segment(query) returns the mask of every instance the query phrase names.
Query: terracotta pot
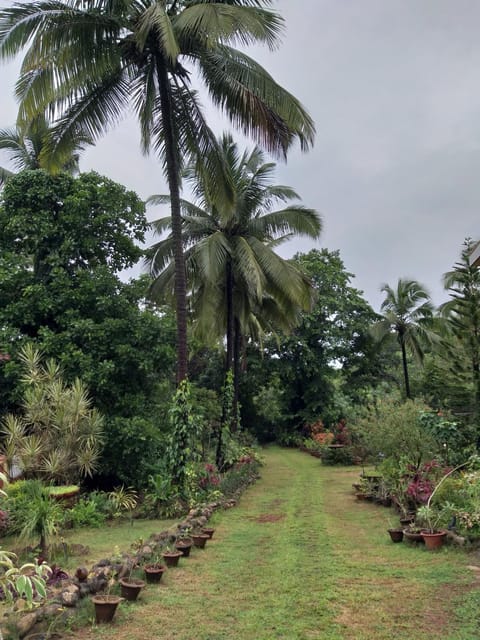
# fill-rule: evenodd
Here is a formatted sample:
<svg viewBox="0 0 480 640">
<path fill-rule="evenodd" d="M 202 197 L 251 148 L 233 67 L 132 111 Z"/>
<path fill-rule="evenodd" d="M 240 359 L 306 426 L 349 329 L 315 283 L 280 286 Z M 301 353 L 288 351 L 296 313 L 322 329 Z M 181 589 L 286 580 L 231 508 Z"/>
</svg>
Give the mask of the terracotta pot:
<svg viewBox="0 0 480 640">
<path fill-rule="evenodd" d="M 206 527 L 202 528 L 202 533 L 209 536 L 209 539 L 212 539 L 215 529 L 210 527 Z"/>
<path fill-rule="evenodd" d="M 145 565 L 144 570 L 147 583 L 159 583 L 166 568 L 165 566 L 156 563 L 149 565 Z"/>
<path fill-rule="evenodd" d="M 201 533 L 203 534 L 200 534 L 192 535 L 193 543 L 197 548 L 204 548 L 208 539 L 209 539 L 209 535 Z"/>
<path fill-rule="evenodd" d="M 397 543 L 402 542 L 404 534 L 403 530 L 398 528 L 392 528 L 388 529 L 388 532 L 392 541 L 392 542 Z"/>
<path fill-rule="evenodd" d="M 182 552 L 183 556 L 185 557 L 189 557 L 193 542 L 191 538 L 187 538 L 177 541 L 177 542 L 175 546 L 177 550 L 178 551 Z"/>
<path fill-rule="evenodd" d="M 95 608 L 95 615 L 97 624 L 111 622 L 116 611 L 118 604 L 124 599 L 114 595 L 96 595 L 91 598 Z"/>
<path fill-rule="evenodd" d="M 137 579 L 121 578 L 119 581 L 121 589 L 121 594 L 126 600 L 131 601 L 135 601 L 137 598 L 141 590 L 145 585 L 145 581 Z"/>
<path fill-rule="evenodd" d="M 162 554 L 166 565 L 168 567 L 174 567 L 178 566 L 178 564 L 180 557 L 184 554 L 180 551 L 176 551 L 174 552 L 165 552 Z"/>
<path fill-rule="evenodd" d="M 445 531 L 433 531 L 435 532 L 422 531 L 421 534 L 425 543 L 426 548 L 429 550 L 434 550 L 442 547 L 446 538 L 447 532 Z"/>
</svg>

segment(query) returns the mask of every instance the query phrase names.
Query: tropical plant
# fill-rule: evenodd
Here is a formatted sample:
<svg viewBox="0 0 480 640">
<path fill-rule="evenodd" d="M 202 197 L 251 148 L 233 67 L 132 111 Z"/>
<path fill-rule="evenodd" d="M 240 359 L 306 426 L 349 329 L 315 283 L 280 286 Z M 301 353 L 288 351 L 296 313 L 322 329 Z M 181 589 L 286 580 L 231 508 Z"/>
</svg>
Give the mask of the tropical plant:
<svg viewBox="0 0 480 640">
<path fill-rule="evenodd" d="M 191 462 L 195 461 L 199 456 L 196 450 L 197 426 L 192 410 L 190 395 L 190 383 L 184 379 L 179 385 L 174 395 L 169 413 L 171 429 L 165 453 L 165 468 L 172 482 L 182 495 L 185 491 L 187 482 L 187 471 Z"/>
<path fill-rule="evenodd" d="M 433 307 L 428 293 L 417 281 L 399 279 L 395 289 L 384 283 L 381 289 L 386 295 L 381 307 L 383 318 L 372 326 L 372 333 L 380 343 L 395 334 L 401 349 L 406 398 L 412 399 L 408 371 L 407 354 L 407 349 L 419 362 L 423 361 L 424 354 L 423 345 L 435 342 L 435 335 L 431 330 L 433 318 Z"/>
<path fill-rule="evenodd" d="M 33 542 L 39 547 L 42 558 L 47 558 L 49 540 L 56 534 L 58 527 L 63 519 L 63 510 L 57 501 L 51 498 L 48 488 L 38 479 L 31 479 L 14 484 L 7 499 L 6 506 L 10 516 L 9 523 L 9 530 L 28 542 Z"/>
<path fill-rule="evenodd" d="M 423 462 L 433 459 L 441 446 L 421 423 L 420 416 L 429 408 L 419 402 L 409 400 L 402 402 L 397 399 L 388 398 L 378 399 L 375 404 L 367 407 L 363 416 L 357 420 L 355 427 L 356 432 L 360 435 L 368 451 L 378 460 L 389 458 L 395 461 L 398 466 L 406 462 L 411 465 L 413 470 L 418 470 Z"/>
<path fill-rule="evenodd" d="M 246 133 L 254 136 L 271 151 L 284 155 L 295 140 L 299 140 L 304 150 L 313 141 L 314 123 L 295 98 L 279 86 L 263 68 L 243 53 L 231 47 L 231 43 L 276 45 L 282 22 L 278 14 L 266 9 L 269 0 L 243 0 L 216 2 L 209 0 L 177 1 L 96 0 L 86 3 L 82 0 L 40 1 L 19 3 L 0 12 L 0 57 L 10 58 L 29 45 L 16 91 L 20 100 L 20 122 L 30 119 L 50 105 L 60 116 L 53 144 L 53 149 L 61 149 L 82 130 L 96 137 L 119 120 L 121 113 L 132 106 L 139 119 L 143 150 L 153 148 L 162 158 L 171 197 L 176 272 L 175 279 L 178 360 L 177 377 L 181 381 L 187 374 L 186 284 L 182 246 L 179 190 L 182 154 L 193 153 L 200 159 L 211 158 L 216 165 L 219 160 L 207 152 L 217 144 L 206 124 L 191 77 L 201 77 L 214 102 Z M 198 70 L 198 76 L 192 76 L 189 64 Z"/>
<path fill-rule="evenodd" d="M 124 513 L 131 513 L 135 508 L 138 502 L 138 495 L 132 487 L 127 487 L 121 486 L 115 488 L 108 493 L 108 499 L 112 506 L 112 512 L 114 517 L 119 517 Z"/>
<path fill-rule="evenodd" d="M 93 140 L 87 135 L 79 135 L 75 138 L 72 138 L 70 148 L 66 147 L 58 153 L 56 158 L 53 153 L 49 153 L 48 143 L 52 127 L 43 113 L 34 117 L 28 124 L 0 130 L 0 150 L 5 151 L 15 171 L 13 172 L 0 166 L 0 186 L 15 173 L 27 169 L 43 169 L 52 174 L 62 170 L 75 175 L 79 170 L 79 153 L 84 150 L 85 146 L 93 144 Z"/>
<path fill-rule="evenodd" d="M 229 135 L 224 135 L 219 144 L 223 170 L 217 174 L 200 172 L 194 163 L 186 168 L 185 175 L 193 190 L 195 202 L 181 200 L 187 279 L 198 332 L 203 336 L 226 338 L 226 368 L 235 370 L 234 382 L 237 398 L 240 346 L 244 335 L 260 338 L 265 329 L 292 327 L 300 310 L 311 309 L 312 291 L 309 281 L 296 264 L 279 256 L 274 249 L 295 235 L 317 239 L 321 230 L 320 216 L 313 210 L 292 203 L 278 211 L 274 207 L 300 198 L 291 187 L 271 184 L 275 164 L 266 162 L 265 156 L 258 147 L 242 153 Z M 173 220 L 170 216 L 154 222 L 153 227 L 159 233 L 171 228 L 171 234 L 154 245 L 147 255 L 147 263 L 154 278 L 151 290 L 154 298 L 174 292 L 175 274 Z M 233 187 L 233 199 L 223 197 L 225 190 L 215 189 L 223 179 Z M 151 196 L 148 201 L 156 205 L 171 201 L 170 196 Z"/>
<path fill-rule="evenodd" d="M 16 554 L 0 549 L 0 566 L 2 570 L 0 573 L 0 587 L 2 595 L 2 599 L 6 600 L 9 604 L 13 604 L 19 600 L 23 600 L 29 610 L 39 604 L 41 600 L 46 599 L 46 581 L 51 573 L 50 567 L 45 563 L 28 563 L 18 566 Z"/>
<path fill-rule="evenodd" d="M 428 505 L 424 505 L 418 508 L 415 521 L 418 524 L 422 527 L 429 533 L 436 533 L 440 524 L 445 524 L 452 514 L 452 506 L 448 503 L 446 503 L 440 507 L 433 507 Z"/>
<path fill-rule="evenodd" d="M 63 380 L 59 366 L 52 360 L 42 363 L 42 354 L 31 345 L 26 345 L 20 355 L 24 368 L 23 382 L 25 386 L 21 415 L 8 414 L 2 421 L 1 432 L 4 437 L 2 448 L 10 468 L 14 465 L 19 466 L 26 478 L 43 478 L 65 484 L 75 483 L 82 476 L 91 476 L 97 468 L 103 436 L 103 418 L 91 405 L 86 388 L 78 379 L 71 385 L 66 385 Z"/>
</svg>

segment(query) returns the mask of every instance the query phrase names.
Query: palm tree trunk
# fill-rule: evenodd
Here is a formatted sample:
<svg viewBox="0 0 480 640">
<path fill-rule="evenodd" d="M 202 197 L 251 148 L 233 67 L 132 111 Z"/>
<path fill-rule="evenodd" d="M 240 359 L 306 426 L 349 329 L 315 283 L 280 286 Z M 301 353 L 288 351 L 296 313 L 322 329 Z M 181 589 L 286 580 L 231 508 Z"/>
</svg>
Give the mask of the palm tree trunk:
<svg viewBox="0 0 480 640">
<path fill-rule="evenodd" d="M 237 431 L 239 427 L 238 420 L 239 385 L 240 381 L 241 350 L 242 336 L 238 319 L 235 319 L 234 324 L 234 332 L 233 375 L 234 373 L 233 382 L 233 406 L 232 429 L 233 433 Z"/>
<path fill-rule="evenodd" d="M 226 361 L 225 372 L 227 372 L 234 367 L 234 350 L 235 328 L 233 297 L 233 277 L 231 261 L 228 259 L 226 270 L 226 296 L 227 316 L 226 339 Z"/>
<path fill-rule="evenodd" d="M 177 367 L 176 377 L 177 385 L 188 376 L 187 312 L 186 291 L 186 275 L 182 236 L 182 223 L 180 201 L 180 188 L 179 171 L 175 141 L 175 133 L 170 87 L 166 66 L 160 63 L 158 73 L 165 151 L 165 159 L 167 171 L 167 176 L 171 205 L 171 223 L 174 248 L 175 279 L 174 285 L 176 312 L 176 331 Z"/>
<path fill-rule="evenodd" d="M 407 357 L 406 352 L 404 336 L 400 334 L 399 339 L 400 337 L 400 341 L 402 356 L 403 372 L 404 374 L 405 388 L 406 398 L 411 399 L 410 385 L 409 380 L 407 361 Z"/>
</svg>

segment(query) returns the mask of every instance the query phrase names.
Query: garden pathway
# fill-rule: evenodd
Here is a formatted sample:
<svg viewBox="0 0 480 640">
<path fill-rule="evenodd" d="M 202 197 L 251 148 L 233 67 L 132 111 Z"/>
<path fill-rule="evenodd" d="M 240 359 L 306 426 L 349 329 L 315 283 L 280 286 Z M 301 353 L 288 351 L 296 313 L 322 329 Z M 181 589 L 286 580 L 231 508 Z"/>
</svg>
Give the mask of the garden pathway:
<svg viewBox="0 0 480 640">
<path fill-rule="evenodd" d="M 350 487 L 360 469 L 323 467 L 318 460 L 297 450 L 266 449 L 262 479 L 245 493 L 237 507 L 214 515 L 215 536 L 204 551 L 197 550 L 177 569 L 169 571 L 162 586 L 146 588 L 138 603 L 123 605 L 112 628 L 82 629 L 74 637 L 84 640 L 99 637 L 120 640 L 386 640 L 431 640 L 473 640 L 480 637 L 480 631 L 470 609 L 478 607 L 480 590 L 476 587 L 476 574 L 467 565 L 480 564 L 479 558 L 451 548 L 433 554 L 404 544 L 392 545 L 385 531 L 390 520 L 397 522 L 396 515 L 389 509 L 356 502 Z M 461 605 L 464 614 L 457 615 Z"/>
</svg>

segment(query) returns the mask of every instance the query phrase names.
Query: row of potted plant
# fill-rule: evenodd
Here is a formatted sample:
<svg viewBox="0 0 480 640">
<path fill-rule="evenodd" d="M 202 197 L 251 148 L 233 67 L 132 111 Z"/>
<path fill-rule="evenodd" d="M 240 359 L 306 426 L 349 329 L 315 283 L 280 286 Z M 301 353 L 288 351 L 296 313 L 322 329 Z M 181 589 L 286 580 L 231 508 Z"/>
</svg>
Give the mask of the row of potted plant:
<svg viewBox="0 0 480 640">
<path fill-rule="evenodd" d="M 148 558 L 143 567 L 145 581 L 135 576 L 136 562 L 131 559 L 128 564 L 128 570 L 126 574 L 118 578 L 118 583 L 120 587 L 120 595 L 112 595 L 110 591 L 115 581 L 109 581 L 109 587 L 106 593 L 96 594 L 92 599 L 95 609 L 96 623 L 104 623 L 112 621 L 118 606 L 123 600 L 135 601 L 146 583 L 153 584 L 159 584 L 166 569 L 177 567 L 181 557 L 189 558 L 192 547 L 203 549 L 206 545 L 207 541 L 212 538 L 215 530 L 210 527 L 204 527 L 196 531 L 185 530 L 177 535 L 171 537 L 161 549 L 156 551 Z"/>
</svg>

